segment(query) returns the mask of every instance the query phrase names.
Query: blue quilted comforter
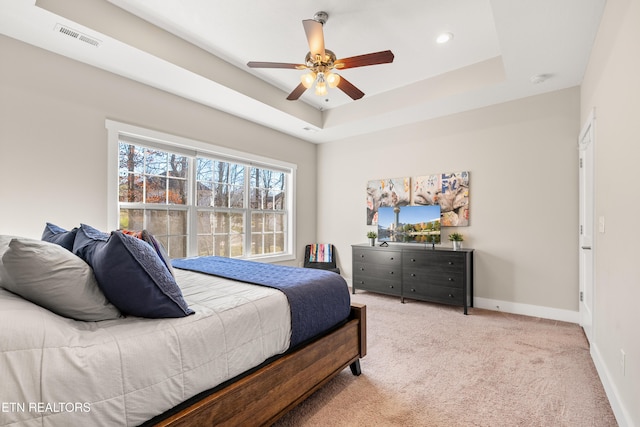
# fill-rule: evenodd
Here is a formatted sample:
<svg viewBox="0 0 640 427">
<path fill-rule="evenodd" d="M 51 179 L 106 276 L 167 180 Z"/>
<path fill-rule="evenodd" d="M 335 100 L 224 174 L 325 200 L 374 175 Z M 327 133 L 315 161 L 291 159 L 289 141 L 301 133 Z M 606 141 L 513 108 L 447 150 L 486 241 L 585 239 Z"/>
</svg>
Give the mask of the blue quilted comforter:
<svg viewBox="0 0 640 427">
<path fill-rule="evenodd" d="M 338 274 L 324 270 L 290 267 L 214 256 L 172 259 L 172 267 L 214 275 L 253 284 L 275 288 L 281 291 L 287 296 L 291 311 L 292 325 L 291 348 L 328 330 L 347 319 L 350 312 L 350 297 L 346 281 Z"/>
</svg>

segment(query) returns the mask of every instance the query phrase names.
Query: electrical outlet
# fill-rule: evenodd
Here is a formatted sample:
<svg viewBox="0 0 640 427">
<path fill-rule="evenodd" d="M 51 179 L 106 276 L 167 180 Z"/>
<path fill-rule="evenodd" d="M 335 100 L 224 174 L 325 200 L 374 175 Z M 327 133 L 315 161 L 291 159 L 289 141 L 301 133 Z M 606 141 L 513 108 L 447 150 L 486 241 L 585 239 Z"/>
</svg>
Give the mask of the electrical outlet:
<svg viewBox="0 0 640 427">
<path fill-rule="evenodd" d="M 623 349 L 620 349 L 620 356 L 621 371 L 623 376 L 625 376 L 626 366 L 626 354 Z"/>
</svg>

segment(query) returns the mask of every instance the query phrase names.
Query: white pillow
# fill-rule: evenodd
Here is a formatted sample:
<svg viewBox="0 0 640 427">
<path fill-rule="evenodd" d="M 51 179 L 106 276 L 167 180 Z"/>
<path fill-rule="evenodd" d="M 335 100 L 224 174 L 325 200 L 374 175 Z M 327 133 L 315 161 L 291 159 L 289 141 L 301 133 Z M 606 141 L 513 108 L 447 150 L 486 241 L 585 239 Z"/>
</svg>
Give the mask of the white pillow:
<svg viewBox="0 0 640 427">
<path fill-rule="evenodd" d="M 4 288 L 28 300 L 62 316 L 82 321 L 96 321 L 114 319 L 121 317 L 120 311 L 108 301 L 98 286 L 91 268 L 88 264 L 68 250 L 57 244 L 27 238 L 14 238 L 9 242 L 9 247 L 1 258 L 9 280 L 3 283 Z"/>
</svg>

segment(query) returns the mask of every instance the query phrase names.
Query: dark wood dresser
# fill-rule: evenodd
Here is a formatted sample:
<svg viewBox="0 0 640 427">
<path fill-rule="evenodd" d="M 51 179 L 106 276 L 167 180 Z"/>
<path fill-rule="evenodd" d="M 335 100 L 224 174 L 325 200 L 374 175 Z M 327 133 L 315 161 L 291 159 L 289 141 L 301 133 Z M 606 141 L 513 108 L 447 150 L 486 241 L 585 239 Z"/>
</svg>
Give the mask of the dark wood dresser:
<svg viewBox="0 0 640 427">
<path fill-rule="evenodd" d="M 385 247 L 361 244 L 352 246 L 352 292 L 355 293 L 357 289 L 390 295 L 399 296 L 403 303 L 405 298 L 462 306 L 466 315 L 468 307 L 473 307 L 473 249 L 462 249 L 455 251 L 447 248 L 415 247 L 408 245 L 392 245 Z"/>
</svg>

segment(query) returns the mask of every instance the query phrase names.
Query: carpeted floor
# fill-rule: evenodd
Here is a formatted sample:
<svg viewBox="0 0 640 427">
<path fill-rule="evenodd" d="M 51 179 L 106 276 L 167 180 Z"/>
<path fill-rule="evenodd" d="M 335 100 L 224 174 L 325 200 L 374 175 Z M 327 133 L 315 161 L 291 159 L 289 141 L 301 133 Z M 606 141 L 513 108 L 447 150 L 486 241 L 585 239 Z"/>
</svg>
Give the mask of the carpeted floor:
<svg viewBox="0 0 640 427">
<path fill-rule="evenodd" d="M 471 308 L 468 316 L 463 316 L 461 308 L 408 300 L 402 305 L 399 299 L 360 291 L 351 300 L 367 304 L 368 338 L 368 354 L 361 362 L 362 376 L 354 377 L 348 368 L 274 425 L 279 427 L 292 426 L 596 426 L 613 426 L 617 424 L 590 356 L 587 342 L 579 325 Z"/>
</svg>

